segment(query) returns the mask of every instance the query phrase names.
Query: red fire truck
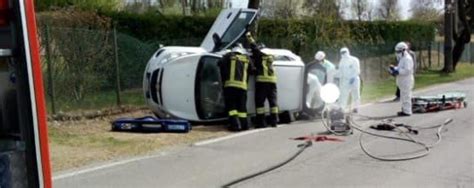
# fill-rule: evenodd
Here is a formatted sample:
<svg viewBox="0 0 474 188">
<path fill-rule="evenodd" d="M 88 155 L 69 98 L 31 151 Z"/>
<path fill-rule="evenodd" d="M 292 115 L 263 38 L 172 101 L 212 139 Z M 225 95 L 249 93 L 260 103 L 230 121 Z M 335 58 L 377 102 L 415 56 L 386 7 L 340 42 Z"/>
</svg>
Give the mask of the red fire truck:
<svg viewBox="0 0 474 188">
<path fill-rule="evenodd" d="M 52 186 L 47 133 L 45 102 L 38 42 L 33 0 L 0 0 L 0 187 L 48 187 Z"/>
</svg>

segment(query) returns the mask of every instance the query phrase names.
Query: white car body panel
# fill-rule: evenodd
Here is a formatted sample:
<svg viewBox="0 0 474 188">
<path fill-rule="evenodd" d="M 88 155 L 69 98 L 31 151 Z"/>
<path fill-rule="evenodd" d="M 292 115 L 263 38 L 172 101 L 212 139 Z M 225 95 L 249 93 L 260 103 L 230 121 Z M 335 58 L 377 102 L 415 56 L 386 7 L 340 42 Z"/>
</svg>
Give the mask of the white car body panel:
<svg viewBox="0 0 474 188">
<path fill-rule="evenodd" d="M 162 108 L 166 109 L 171 115 L 178 117 L 184 117 L 187 119 L 192 119 L 197 120 L 198 118 L 195 106 L 195 85 L 196 71 L 198 63 L 200 56 L 192 55 L 189 56 L 181 57 L 166 65 L 164 70 L 163 75 L 161 86 L 162 91 L 161 93 L 163 102 L 162 103 Z"/>
<path fill-rule="evenodd" d="M 275 66 L 277 79 L 277 88 L 278 94 L 277 92 L 278 102 L 279 108 L 283 111 L 300 111 L 302 108 L 303 95 L 304 71 L 304 65 L 302 62 L 301 66 L 293 65 L 291 66 L 276 62 Z M 268 106 L 268 103 L 265 104 Z"/>
<path fill-rule="evenodd" d="M 227 48 L 243 36 L 248 25 L 252 23 L 257 11 L 252 9 L 228 9 L 221 12 L 203 41 L 200 47 L 187 47 L 175 46 L 161 48 L 152 56 L 147 65 L 144 76 L 143 84 L 145 100 L 150 109 L 158 116 L 162 118 L 175 118 L 184 119 L 196 122 L 207 122 L 225 120 L 227 115 L 223 107 L 223 101 L 222 81 L 218 73 L 217 60 L 228 52 Z M 304 99 L 311 96 L 304 95 L 306 85 L 305 66 L 300 57 L 288 50 L 265 48 L 261 51 L 275 57 L 274 65 L 277 77 L 278 101 L 280 112 L 298 112 L 303 110 Z M 250 75 L 247 102 L 247 109 L 250 114 L 255 114 L 254 98 L 255 92 L 254 77 Z M 222 39 L 220 43 L 215 41 L 215 35 Z M 246 15 L 244 18 L 238 15 Z M 311 87 L 314 93 L 315 87 Z M 268 101 L 264 106 L 268 106 Z M 311 80 L 310 84 L 315 82 Z"/>
<path fill-rule="evenodd" d="M 158 50 L 153 55 L 149 61 L 145 70 L 143 83 L 143 87 L 145 99 L 146 103 L 155 114 L 161 117 L 169 117 L 169 114 L 164 113 L 161 109 L 163 110 L 162 101 L 154 102 L 149 94 L 152 86 L 158 88 L 158 85 L 150 86 L 151 76 L 153 72 L 160 68 L 164 68 L 164 65 L 169 64 L 173 64 L 174 59 L 178 59 L 181 56 L 185 56 L 191 54 L 201 54 L 207 52 L 201 48 L 197 47 L 170 47 L 165 47 Z M 158 98 L 164 98 L 158 92 L 156 94 Z M 162 76 L 159 73 L 158 76 Z M 157 56 L 158 52 L 160 54 Z M 169 71 L 166 72 L 169 73 Z"/>
<path fill-rule="evenodd" d="M 195 85 L 196 73 L 199 61 L 202 56 L 208 56 L 221 57 L 221 55 L 204 52 L 194 48 L 183 48 L 183 50 L 178 50 L 174 47 L 165 47 L 157 51 L 165 50 L 159 56 L 151 58 L 144 75 L 150 74 L 158 69 L 163 69 L 164 74 L 161 80 L 161 93 L 156 93 L 156 95 L 161 95 L 162 102 L 156 103 L 150 97 L 146 97 L 146 93 L 150 91 L 150 80 L 145 75 L 144 84 L 144 91 L 147 104 L 154 113 L 163 118 L 169 118 L 171 117 L 185 119 L 198 122 L 201 121 L 214 121 L 223 119 L 203 120 L 198 117 L 195 98 Z M 291 61 L 274 61 L 276 73 L 279 78 L 277 82 L 278 94 L 278 100 L 280 111 L 301 111 L 303 96 L 304 62 L 297 60 Z M 251 75 L 249 83 L 247 106 L 249 114 L 255 114 L 254 96 L 255 94 L 254 79 Z M 164 60 L 163 56 L 168 56 L 173 53 L 188 54 L 181 57 L 177 57 L 168 61 L 160 62 Z M 271 55 L 280 56 L 288 56 L 288 53 L 277 53 L 285 51 L 274 50 L 270 50 Z M 292 59 L 298 59 L 299 57 L 293 55 Z M 268 101 L 265 105 L 268 107 Z"/>
</svg>

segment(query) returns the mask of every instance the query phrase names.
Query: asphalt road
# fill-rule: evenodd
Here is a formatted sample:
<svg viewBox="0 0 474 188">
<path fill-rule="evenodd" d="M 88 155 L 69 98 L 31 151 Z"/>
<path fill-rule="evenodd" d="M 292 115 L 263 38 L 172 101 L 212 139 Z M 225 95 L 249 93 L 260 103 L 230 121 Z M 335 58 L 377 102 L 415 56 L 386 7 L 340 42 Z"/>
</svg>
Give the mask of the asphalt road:
<svg viewBox="0 0 474 188">
<path fill-rule="evenodd" d="M 317 142 L 288 164 L 278 169 L 236 185 L 235 187 L 474 187 L 474 133 L 473 129 L 474 123 L 474 78 L 462 81 L 437 86 L 416 92 L 416 95 L 420 95 L 459 90 L 467 93 L 469 106 L 465 109 L 451 110 L 434 113 L 416 114 L 410 117 L 394 118 L 397 122 L 409 124 L 416 127 L 424 127 L 442 123 L 448 118 L 453 118 L 454 122 L 446 126 L 441 142 L 433 148 L 428 156 L 414 160 L 394 162 L 386 162 L 373 159 L 364 154 L 359 145 L 359 131 L 348 137 L 341 137 L 345 142 Z M 279 163 L 287 159 L 299 150 L 296 146 L 302 142 L 288 139 L 325 131 L 319 119 L 312 122 L 298 122 L 276 128 L 244 133 L 230 138 L 214 142 L 205 142 L 190 146 L 175 149 L 142 158 L 107 164 L 77 171 L 58 174 L 54 177 L 54 187 L 101 187 L 219 187 L 238 178 L 257 172 Z M 365 135 L 362 141 L 371 153 L 387 157 L 402 157 L 422 152 L 420 146 L 410 143 L 383 139 Z M 375 117 L 393 116 L 400 108 L 400 103 L 380 102 L 362 108 L 359 114 Z M 427 129 L 420 132 L 415 138 L 428 144 L 436 141 L 436 129 Z M 357 122 L 364 128 L 379 121 L 356 118 Z M 382 134 L 394 134 L 386 132 Z"/>
</svg>

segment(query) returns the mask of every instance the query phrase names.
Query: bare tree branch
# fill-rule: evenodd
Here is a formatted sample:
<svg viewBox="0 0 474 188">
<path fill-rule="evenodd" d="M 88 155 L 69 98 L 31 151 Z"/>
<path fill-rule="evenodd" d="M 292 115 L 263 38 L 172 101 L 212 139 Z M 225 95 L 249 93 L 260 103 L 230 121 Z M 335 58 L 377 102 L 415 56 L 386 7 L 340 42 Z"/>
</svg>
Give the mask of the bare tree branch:
<svg viewBox="0 0 474 188">
<path fill-rule="evenodd" d="M 399 20 L 400 18 L 400 9 L 398 5 L 398 0 L 381 0 L 379 3 L 378 13 L 378 17 L 384 20 L 392 21 L 395 20 Z"/>
</svg>

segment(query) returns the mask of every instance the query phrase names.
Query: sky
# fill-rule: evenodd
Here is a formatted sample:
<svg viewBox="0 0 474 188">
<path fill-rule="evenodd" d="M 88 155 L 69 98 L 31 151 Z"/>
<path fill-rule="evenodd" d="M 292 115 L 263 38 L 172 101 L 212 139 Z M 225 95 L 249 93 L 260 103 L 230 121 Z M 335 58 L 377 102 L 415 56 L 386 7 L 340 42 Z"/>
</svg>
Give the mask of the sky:
<svg viewBox="0 0 474 188">
<path fill-rule="evenodd" d="M 411 16 L 410 9 L 410 5 L 412 1 L 427 1 L 425 0 L 398 0 L 399 8 L 400 6 L 400 11 L 402 18 L 403 19 L 407 19 Z M 248 2 L 248 0 L 231 0 L 234 8 L 242 8 L 247 6 Z M 380 1 L 377 0 L 369 0 L 367 1 L 373 4 L 374 4 Z M 435 1 L 442 2 L 444 1 L 438 0 L 428 0 L 431 1 Z M 350 1 L 352 0 L 347 0 Z"/>
<path fill-rule="evenodd" d="M 443 0 L 398 0 L 399 8 L 400 6 L 400 11 L 402 18 L 403 19 L 407 19 L 411 16 L 410 9 L 410 5 L 412 1 L 433 1 L 442 3 L 445 1 Z M 232 7 L 235 8 L 242 8 L 247 7 L 248 3 L 248 0 L 226 0 L 232 2 Z M 380 1 L 378 0 L 369 0 L 367 1 L 373 4 L 374 4 Z M 129 2 L 133 2 L 133 0 L 125 0 L 123 1 Z M 260 0 L 263 1 L 273 1 L 271 0 Z M 442 4 L 440 4 L 440 8 L 442 8 Z M 152 0 L 153 3 L 156 0 Z M 348 0 L 346 1 L 350 1 L 352 0 Z"/>
</svg>

